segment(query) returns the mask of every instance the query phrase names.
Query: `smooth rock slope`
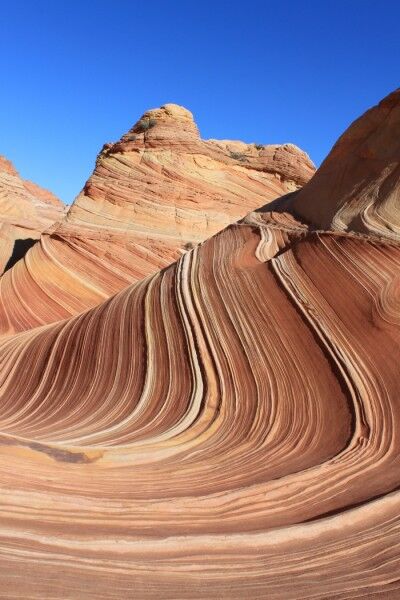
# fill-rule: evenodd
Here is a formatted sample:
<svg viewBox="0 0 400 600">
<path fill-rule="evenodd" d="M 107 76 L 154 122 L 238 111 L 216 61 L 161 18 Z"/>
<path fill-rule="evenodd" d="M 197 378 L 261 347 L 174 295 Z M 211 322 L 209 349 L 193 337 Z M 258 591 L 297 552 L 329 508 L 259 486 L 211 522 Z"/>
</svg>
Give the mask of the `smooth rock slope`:
<svg viewBox="0 0 400 600">
<path fill-rule="evenodd" d="M 42 238 L 0 282 L 0 334 L 16 332 L 71 316 L 97 304 L 128 285 L 169 265 L 187 250 L 264 203 L 303 185 L 313 175 L 314 167 L 306 154 L 291 144 L 258 147 L 240 142 L 201 140 L 191 112 L 179 106 L 169 104 L 164 107 L 147 112 L 118 143 L 105 145 L 97 160 L 94 172 L 62 221 Z"/>
<path fill-rule="evenodd" d="M 74 317 L 0 339 L 0 598 L 141 599 L 206 599 L 331 600 L 400 598 L 400 369 L 400 239 L 377 232 L 342 231 L 322 230 L 315 217 L 305 222 L 289 210 L 294 194 L 252 213 L 181 256 L 177 262 Z M 392 141 L 383 123 L 377 161 L 383 161 Z M 360 184 L 359 216 L 364 215 L 366 192 Z M 336 173 L 352 176 L 344 162 Z M 359 170 L 354 166 L 354 189 L 359 181 Z M 369 189 L 380 187 L 370 174 Z M 393 152 L 393 173 L 400 157 Z M 394 220 L 400 207 L 391 204 Z M 337 190 L 341 181 L 331 180 Z"/>
<path fill-rule="evenodd" d="M 345 231 L 349 230 L 372 234 L 386 238 L 400 239 L 400 167 L 399 163 L 400 149 L 400 88 L 388 96 L 359 119 L 341 136 L 320 168 L 305 189 L 293 195 L 292 209 L 303 218 L 321 228 Z"/>
</svg>

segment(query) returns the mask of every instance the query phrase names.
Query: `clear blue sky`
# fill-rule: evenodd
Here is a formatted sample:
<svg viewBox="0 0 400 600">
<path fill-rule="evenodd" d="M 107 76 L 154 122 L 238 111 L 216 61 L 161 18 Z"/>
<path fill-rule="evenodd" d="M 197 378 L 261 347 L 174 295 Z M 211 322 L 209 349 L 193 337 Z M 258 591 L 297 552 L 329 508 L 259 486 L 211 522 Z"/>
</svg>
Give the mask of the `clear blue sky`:
<svg viewBox="0 0 400 600">
<path fill-rule="evenodd" d="M 91 173 L 96 155 L 104 142 L 117 140 L 145 110 L 169 102 L 181 104 L 193 111 L 203 137 L 242 139 L 249 142 L 274 143 L 293 142 L 306 150 L 318 165 L 338 136 L 354 118 L 398 86 L 400 81 L 400 2 L 396 0 L 258 0 L 237 1 L 125 0 L 0 0 L 0 152 L 11 158 L 22 175 L 52 190 L 67 202 L 71 202 Z"/>
</svg>

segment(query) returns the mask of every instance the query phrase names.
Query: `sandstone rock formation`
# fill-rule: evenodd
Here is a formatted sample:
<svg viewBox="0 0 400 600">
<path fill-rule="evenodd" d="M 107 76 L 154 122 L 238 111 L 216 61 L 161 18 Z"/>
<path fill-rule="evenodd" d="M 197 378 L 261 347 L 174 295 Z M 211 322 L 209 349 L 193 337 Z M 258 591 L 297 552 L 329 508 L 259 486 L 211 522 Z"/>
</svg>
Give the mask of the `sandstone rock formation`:
<svg viewBox="0 0 400 600">
<path fill-rule="evenodd" d="M 292 209 L 309 222 L 323 229 L 351 230 L 399 240 L 400 232 L 400 167 L 399 163 L 400 147 L 400 89 L 398 89 L 356 121 L 352 125 L 340 138 L 316 174 L 306 188 L 293 196 Z"/>
<path fill-rule="evenodd" d="M 307 224 L 283 207 L 303 192 L 256 211 L 181 256 L 174 264 L 132 285 L 93 308 L 68 319 L 0 338 L 0 598 L 143 599 L 205 599 L 332 600 L 400 598 L 400 405 L 399 401 L 400 295 L 400 240 L 376 231 L 321 231 L 312 210 Z M 360 215 L 365 219 L 364 191 L 360 185 Z M 392 172 L 396 172 L 400 157 L 393 154 Z M 371 190 L 379 186 L 372 176 L 366 179 Z M 390 136 L 379 147 L 389 154 Z M 360 177 L 354 167 L 354 189 Z M 340 171 L 351 177 L 344 162 Z M 398 206 L 390 205 L 396 220 Z"/>
<path fill-rule="evenodd" d="M 0 155 L 0 276 L 12 256 L 16 240 L 35 240 L 39 238 L 41 233 L 61 218 L 64 212 L 64 204 L 50 192 L 29 181 L 21 179 L 11 162 L 4 157 Z"/>
<path fill-rule="evenodd" d="M 191 113 L 182 107 L 169 104 L 164 107 L 147 112 L 118 143 L 105 145 L 97 160 L 95 170 L 69 211 L 67 217 L 43 237 L 13 269 L 5 274 L 0 283 L 0 333 L 11 333 L 71 316 L 97 304 L 128 285 L 170 264 L 187 250 L 264 203 L 303 185 L 313 175 L 314 167 L 306 154 L 291 144 L 258 147 L 238 142 L 201 140 Z"/>
</svg>

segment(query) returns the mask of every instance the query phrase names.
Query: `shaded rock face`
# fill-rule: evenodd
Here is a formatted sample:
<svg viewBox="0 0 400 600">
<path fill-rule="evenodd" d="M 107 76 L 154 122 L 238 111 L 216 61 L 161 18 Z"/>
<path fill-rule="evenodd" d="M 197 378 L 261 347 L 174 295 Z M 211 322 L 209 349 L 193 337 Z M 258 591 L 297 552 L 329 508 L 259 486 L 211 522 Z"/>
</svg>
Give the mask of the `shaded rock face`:
<svg viewBox="0 0 400 600">
<path fill-rule="evenodd" d="M 257 147 L 239 142 L 201 140 L 197 127 L 190 112 L 180 106 L 168 104 L 163 107 L 149 111 L 116 144 L 106 144 L 97 158 L 95 170 L 63 220 L 43 237 L 0 282 L 0 296 L 7 296 L 7 300 L 0 304 L 0 333 L 10 333 L 66 318 L 95 305 L 132 283 L 169 265 L 187 250 L 237 220 L 256 207 L 304 184 L 314 172 L 314 167 L 307 155 L 292 144 Z"/>
<path fill-rule="evenodd" d="M 37 240 L 41 234 L 64 215 L 64 204 L 50 192 L 31 182 L 22 179 L 11 162 L 4 157 L 0 155 L 0 275 L 8 265 L 13 264 L 13 256 L 15 243 L 20 240 L 19 245 L 23 246 L 23 240 Z"/>
<path fill-rule="evenodd" d="M 400 89 L 398 89 L 356 121 L 349 128 L 340 138 L 316 174 L 305 188 L 295 195 L 292 205 L 293 210 L 313 224 L 324 229 L 349 230 L 372 234 L 386 238 L 399 239 L 400 231 Z"/>
<path fill-rule="evenodd" d="M 400 295 L 400 241 L 393 236 L 398 208 L 391 206 L 394 221 L 384 229 L 358 230 L 354 216 L 343 232 L 329 216 L 325 232 L 312 209 L 306 223 L 291 206 L 302 190 L 255 211 L 184 254 L 176 262 L 71 318 L 0 338 L 0 597 L 115 599 L 133 596 L 142 599 L 199 599 L 338 600 L 400 597 L 400 405 L 399 401 Z M 73 211 L 84 222 L 90 212 L 76 204 Z M 328 214 L 345 203 L 332 194 Z M 358 168 L 354 168 L 354 189 L 362 190 Z M 381 189 L 370 174 L 369 189 Z M 39 310 L 41 288 L 36 305 L 32 293 L 32 310 Z M 380 198 L 369 213 L 379 212 Z M 360 202 L 357 224 L 365 211 Z M 345 162 L 340 168 L 351 178 Z"/>
</svg>

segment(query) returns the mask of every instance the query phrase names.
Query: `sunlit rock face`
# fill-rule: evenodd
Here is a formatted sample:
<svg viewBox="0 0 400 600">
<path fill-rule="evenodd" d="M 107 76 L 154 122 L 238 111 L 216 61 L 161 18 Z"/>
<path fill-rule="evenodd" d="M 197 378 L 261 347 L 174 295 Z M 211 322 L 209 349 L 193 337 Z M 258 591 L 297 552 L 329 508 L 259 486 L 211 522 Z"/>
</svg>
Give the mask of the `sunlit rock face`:
<svg viewBox="0 0 400 600">
<path fill-rule="evenodd" d="M 22 179 L 11 162 L 4 157 L 0 155 L 0 274 L 10 265 L 17 240 L 17 245 L 21 246 L 21 251 L 26 244 L 26 240 L 36 241 L 42 232 L 49 228 L 52 224 L 63 216 L 64 206 L 62 202 L 50 192 L 29 181 Z"/>
<path fill-rule="evenodd" d="M 225 141 L 202 141 L 191 113 L 180 106 L 170 104 L 147 112 L 117 144 L 106 144 L 97 159 L 95 170 L 69 211 L 68 216 L 41 239 L 0 283 L 0 305 L 0 333 L 13 333 L 71 316 L 97 304 L 128 285 L 169 265 L 191 248 L 259 206 L 303 185 L 313 175 L 314 167 L 307 155 L 292 144 L 264 146 Z"/>
<path fill-rule="evenodd" d="M 290 207 L 295 194 L 255 211 L 182 255 L 178 261 L 72 318 L 0 338 L 0 598 L 114 598 L 328 600 L 400 598 L 400 405 L 399 401 L 400 295 L 400 242 L 380 232 L 338 231 L 301 218 Z"/>
</svg>

